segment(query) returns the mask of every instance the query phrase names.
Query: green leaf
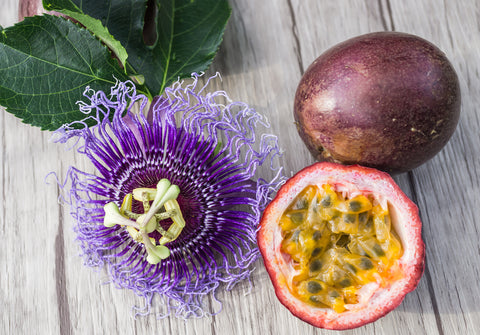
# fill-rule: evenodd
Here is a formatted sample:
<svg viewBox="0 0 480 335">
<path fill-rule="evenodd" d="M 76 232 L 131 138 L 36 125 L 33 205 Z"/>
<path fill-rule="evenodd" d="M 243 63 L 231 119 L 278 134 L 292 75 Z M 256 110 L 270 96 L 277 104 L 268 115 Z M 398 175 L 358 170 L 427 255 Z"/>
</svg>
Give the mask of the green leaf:
<svg viewBox="0 0 480 335">
<path fill-rule="evenodd" d="M 126 68 L 127 52 L 120 42 L 115 39 L 109 32 L 107 28 L 103 26 L 102 22 L 87 15 L 83 14 L 81 10 L 70 0 L 43 0 L 43 5 L 46 10 L 51 11 L 56 11 L 66 15 L 82 24 L 84 26 L 99 39 L 106 44 L 119 60 L 124 68 Z"/>
<path fill-rule="evenodd" d="M 84 119 L 85 115 L 79 111 L 76 102 L 81 99 L 86 86 L 96 90 L 110 91 L 117 79 L 123 81 L 129 79 L 105 46 L 88 31 L 71 22 L 59 17 L 45 15 L 27 18 L 23 21 L 13 26 L 0 31 L 0 104 L 25 122 L 43 129 L 54 130 L 67 123 Z"/>
<path fill-rule="evenodd" d="M 115 38 L 120 41 L 127 51 L 129 57 L 127 63 L 131 66 L 134 73 L 143 75 L 145 79 L 145 84 L 153 94 L 161 94 L 166 87 L 179 78 L 190 77 L 193 72 L 200 72 L 206 70 L 211 63 L 222 40 L 224 30 L 230 15 L 231 11 L 227 0 L 156 0 L 157 7 L 149 6 L 146 14 L 147 0 L 110 0 L 104 1 L 72 0 L 78 8 L 86 14 L 101 20 Z M 149 22 L 154 22 L 153 28 L 157 36 L 151 43 L 144 43 L 144 18 Z"/>
</svg>

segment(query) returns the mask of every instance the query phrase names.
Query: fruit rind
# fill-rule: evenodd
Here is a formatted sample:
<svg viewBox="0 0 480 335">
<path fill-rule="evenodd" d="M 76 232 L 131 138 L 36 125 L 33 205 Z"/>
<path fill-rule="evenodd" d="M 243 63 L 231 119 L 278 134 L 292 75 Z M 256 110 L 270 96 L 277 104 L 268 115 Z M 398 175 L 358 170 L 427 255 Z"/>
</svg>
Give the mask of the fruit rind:
<svg viewBox="0 0 480 335">
<path fill-rule="evenodd" d="M 261 220 L 258 235 L 259 248 L 263 257 L 265 266 L 272 282 L 278 299 L 297 317 L 317 327 L 340 330 L 355 328 L 374 321 L 396 308 L 403 300 L 406 294 L 415 289 L 423 273 L 424 267 L 424 244 L 421 237 L 421 223 L 416 205 L 405 195 L 388 174 L 374 169 L 360 166 L 346 166 L 334 163 L 320 162 L 307 167 L 288 180 L 278 192 L 276 197 L 267 207 Z M 324 183 L 333 183 L 351 185 L 385 197 L 393 211 L 395 217 L 394 224 L 405 252 L 400 259 L 399 264 L 404 276 L 385 288 L 375 288 L 373 284 L 363 289 L 373 291 L 370 299 L 359 309 L 338 313 L 328 308 L 317 308 L 300 300 L 288 289 L 286 273 L 289 267 L 282 255 L 280 250 L 282 238 L 278 223 L 280 218 L 285 210 L 298 194 L 308 185 L 320 185 Z"/>
<path fill-rule="evenodd" d="M 442 149 L 455 131 L 459 118 L 461 106 L 461 97 L 458 77 L 452 65 L 443 52 L 431 43 L 417 36 L 396 32 L 376 32 L 355 37 L 340 43 L 321 54 L 307 69 L 299 82 L 295 96 L 294 115 L 298 133 L 316 160 L 368 166 L 392 173 L 400 173 L 416 168 L 430 159 Z"/>
</svg>

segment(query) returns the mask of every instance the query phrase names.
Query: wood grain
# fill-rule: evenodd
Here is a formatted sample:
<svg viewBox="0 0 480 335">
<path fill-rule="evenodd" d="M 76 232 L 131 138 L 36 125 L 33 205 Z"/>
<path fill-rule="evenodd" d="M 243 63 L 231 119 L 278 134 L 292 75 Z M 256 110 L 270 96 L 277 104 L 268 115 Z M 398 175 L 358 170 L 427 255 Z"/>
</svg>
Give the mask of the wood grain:
<svg viewBox="0 0 480 335">
<path fill-rule="evenodd" d="M 270 120 L 272 133 L 278 134 L 284 154 L 281 160 L 288 176 L 314 161 L 298 137 L 293 121 L 292 108 L 296 86 L 303 72 L 318 55 L 334 44 L 359 34 L 382 30 L 402 31 L 418 35 L 431 41 L 444 51 L 458 72 L 462 93 L 462 113 L 458 129 L 446 147 L 435 158 L 411 172 L 395 177 L 402 189 L 418 204 L 424 225 L 423 232 L 427 255 L 426 271 L 417 290 L 408 295 L 400 307 L 375 323 L 344 333 L 349 334 L 480 334 L 479 279 L 480 230 L 476 212 L 480 207 L 480 120 L 478 110 L 480 103 L 480 2 L 473 0 L 452 1 L 422 0 L 391 1 L 335 0 L 283 0 L 261 1 L 231 0 L 233 11 L 221 48 L 208 73 L 220 72 L 223 79 L 214 83 L 211 89 L 223 89 L 234 99 L 247 102 Z M 72 229 L 73 222 L 66 208 L 58 205 L 59 190 L 53 178 L 45 178 L 51 170 L 63 177 L 71 164 L 84 169 L 91 169 L 83 157 L 50 141 L 50 135 L 22 123 L 10 114 L 2 112 L 0 116 L 1 179 L 0 208 L 0 334 L 208 334 L 331 334 L 335 332 L 317 329 L 292 316 L 277 300 L 261 259 L 257 262 L 250 286 L 247 282 L 235 286 L 233 290 L 220 292 L 217 298 L 224 302 L 222 312 L 212 317 L 185 321 L 172 318 L 156 320 L 154 315 L 133 319 L 130 308 L 143 302 L 131 292 L 117 289 L 105 283 L 108 277 L 104 271 L 95 272 L 83 265 Z M 6 27 L 16 22 L 18 5 L 15 0 L 1 0 L 0 25 Z"/>
</svg>

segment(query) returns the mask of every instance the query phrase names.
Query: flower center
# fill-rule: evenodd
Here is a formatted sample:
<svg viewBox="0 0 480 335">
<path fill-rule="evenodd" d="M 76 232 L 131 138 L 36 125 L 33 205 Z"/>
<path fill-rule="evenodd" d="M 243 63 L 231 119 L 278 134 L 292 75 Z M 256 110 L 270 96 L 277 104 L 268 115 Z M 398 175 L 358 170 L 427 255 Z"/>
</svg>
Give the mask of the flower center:
<svg viewBox="0 0 480 335">
<path fill-rule="evenodd" d="M 137 188 L 125 196 L 120 208 L 113 202 L 107 203 L 104 207 L 105 212 L 104 223 L 105 227 L 112 227 L 116 225 L 125 226 L 127 230 L 134 240 L 145 245 L 147 253 L 147 261 L 152 264 L 156 264 L 170 256 L 170 250 L 164 244 L 176 240 L 185 226 L 185 222 L 177 200 L 180 190 L 177 185 L 172 185 L 167 179 L 163 179 L 158 182 L 156 188 Z M 132 205 L 133 199 L 142 202 L 144 213 L 142 214 L 132 212 Z M 167 230 L 164 229 L 160 222 L 170 218 L 173 222 Z M 161 234 L 161 238 L 158 241 L 148 235 L 154 232 Z"/>
</svg>

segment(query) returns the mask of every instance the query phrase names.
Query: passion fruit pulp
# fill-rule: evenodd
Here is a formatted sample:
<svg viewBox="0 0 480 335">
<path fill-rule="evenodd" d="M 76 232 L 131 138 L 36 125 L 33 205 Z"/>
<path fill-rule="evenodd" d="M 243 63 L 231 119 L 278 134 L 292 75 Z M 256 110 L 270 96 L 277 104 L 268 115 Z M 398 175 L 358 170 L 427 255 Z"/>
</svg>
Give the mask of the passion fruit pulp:
<svg viewBox="0 0 480 335">
<path fill-rule="evenodd" d="M 347 166 L 324 162 L 315 164 L 303 170 L 289 180 L 279 191 L 276 197 L 265 210 L 258 234 L 258 241 L 265 265 L 274 286 L 277 297 L 294 315 L 314 326 L 331 329 L 348 329 L 358 327 L 378 319 L 398 306 L 406 294 L 416 287 L 423 272 L 424 256 L 424 246 L 421 236 L 421 224 L 416 206 L 400 189 L 388 174 L 374 169 L 357 166 Z"/>
</svg>

